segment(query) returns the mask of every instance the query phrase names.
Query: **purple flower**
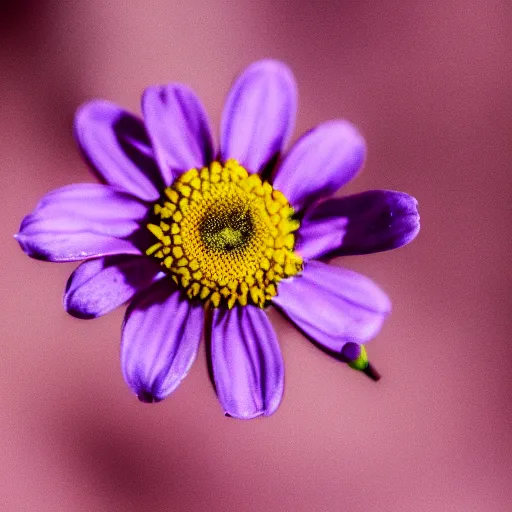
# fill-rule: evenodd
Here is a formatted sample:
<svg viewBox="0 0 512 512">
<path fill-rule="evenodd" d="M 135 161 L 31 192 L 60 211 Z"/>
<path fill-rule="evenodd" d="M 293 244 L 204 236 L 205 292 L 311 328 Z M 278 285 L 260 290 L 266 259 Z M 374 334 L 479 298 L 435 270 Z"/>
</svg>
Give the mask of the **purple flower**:
<svg viewBox="0 0 512 512">
<path fill-rule="evenodd" d="M 297 99 L 296 86 L 290 70 L 280 62 L 267 60 L 254 63 L 237 79 L 228 96 L 221 122 L 220 149 L 216 152 L 205 111 L 193 91 L 179 84 L 147 88 L 141 100 L 144 122 L 107 101 L 93 101 L 80 108 L 75 119 L 75 136 L 85 157 L 104 184 L 75 184 L 49 192 L 23 221 L 16 240 L 30 257 L 57 262 L 86 260 L 70 276 L 63 299 L 67 312 L 79 318 L 97 318 L 131 299 L 122 328 L 121 360 L 124 379 L 142 401 L 157 402 L 169 395 L 184 378 L 196 356 L 203 326 L 215 389 L 226 414 L 240 419 L 273 414 L 282 399 L 284 380 L 283 362 L 278 342 L 264 309 L 273 304 L 322 350 L 373 376 L 363 344 L 377 334 L 390 309 L 389 299 L 371 280 L 354 272 L 321 262 L 335 256 L 371 253 L 403 246 L 415 237 L 420 227 L 416 200 L 404 193 L 378 190 L 347 197 L 330 197 L 360 171 L 365 155 L 365 141 L 349 122 L 337 120 L 323 123 L 301 137 L 282 160 L 280 155 L 293 130 Z"/>
</svg>

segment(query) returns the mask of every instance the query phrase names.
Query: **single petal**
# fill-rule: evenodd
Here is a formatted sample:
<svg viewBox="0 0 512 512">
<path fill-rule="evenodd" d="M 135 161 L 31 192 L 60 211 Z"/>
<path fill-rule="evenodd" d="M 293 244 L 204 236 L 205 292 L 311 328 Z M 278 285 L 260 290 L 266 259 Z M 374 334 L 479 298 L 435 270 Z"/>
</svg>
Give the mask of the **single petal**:
<svg viewBox="0 0 512 512">
<path fill-rule="evenodd" d="M 284 366 L 277 338 L 265 313 L 261 309 L 251 306 L 229 309 L 213 309 L 210 348 L 212 369 L 217 395 L 227 415 L 243 419 L 249 419 L 262 415 L 270 415 L 275 412 L 282 398 L 284 386 Z"/>
<path fill-rule="evenodd" d="M 250 65 L 235 82 L 228 95 L 221 120 L 221 154 L 223 159 L 235 158 L 251 172 L 258 172 L 274 161 L 282 150 L 293 130 L 297 106 L 297 90 L 294 78 L 289 68 L 281 62 L 270 60 L 263 60 Z"/>
<path fill-rule="evenodd" d="M 391 308 L 389 299 L 383 291 L 368 278 L 352 271 L 314 261 L 306 263 L 302 276 L 280 281 L 277 296 L 273 298 L 273 303 L 312 341 L 328 352 L 338 354 L 346 342 L 364 343 L 375 336 L 380 329 L 384 320 Z"/>
<path fill-rule="evenodd" d="M 153 156 L 153 151 L 145 129 L 141 120 L 111 103 L 106 101 L 97 100 L 85 104 L 76 112 L 74 127 L 75 136 L 84 155 L 101 179 L 107 184 L 119 187 L 144 200 L 152 201 L 158 198 L 163 187 L 163 183 L 157 166 Z"/>
<path fill-rule="evenodd" d="M 182 171 L 207 165 L 213 160 L 213 142 L 206 113 L 200 101 L 192 90 L 180 84 L 170 84 L 166 86 L 149 87 L 145 91 L 142 98 L 142 109 L 147 129 L 153 144 L 154 151 L 166 184 L 170 184 L 173 180 L 173 171 Z"/>
<path fill-rule="evenodd" d="M 352 124 L 341 120 L 324 122 L 301 137 L 292 148 L 277 171 L 272 185 L 285 195 L 296 210 L 301 210 L 321 198 L 329 197 L 354 177 L 361 168 L 365 155 L 365 141 Z"/>
<path fill-rule="evenodd" d="M 165 398 L 175 389 L 187 374 L 196 356 L 202 331 L 204 316 L 202 304 L 190 301 L 181 291 L 177 290 L 169 279 L 162 279 L 137 297 L 128 308 L 122 330 L 121 357 L 122 370 L 125 380 L 141 401 L 156 402 Z"/>
<path fill-rule="evenodd" d="M 341 198 L 328 199 L 308 209 L 302 221 L 297 240 L 297 250 L 305 259 L 331 258 L 335 256 L 373 253 L 401 247 L 414 239 L 419 232 L 419 218 L 416 199 L 404 193 L 384 190 L 375 190 Z"/>
<path fill-rule="evenodd" d="M 129 300 L 139 291 L 147 287 L 158 277 L 162 276 L 161 268 L 156 261 L 142 256 L 124 256 L 120 255 L 90 260 L 83 263 L 73 272 L 68 281 L 63 300 L 65 309 L 73 316 L 83 319 L 95 318 L 106 314 Z"/>
<path fill-rule="evenodd" d="M 60 188 L 45 195 L 33 212 L 23 219 L 19 233 L 15 236 L 24 251 L 31 257 L 48 261 L 74 261 L 115 254 L 141 254 L 139 250 L 130 239 L 139 228 L 141 222 L 147 214 L 147 206 L 129 194 L 105 185 L 95 184 L 76 184 Z"/>
</svg>

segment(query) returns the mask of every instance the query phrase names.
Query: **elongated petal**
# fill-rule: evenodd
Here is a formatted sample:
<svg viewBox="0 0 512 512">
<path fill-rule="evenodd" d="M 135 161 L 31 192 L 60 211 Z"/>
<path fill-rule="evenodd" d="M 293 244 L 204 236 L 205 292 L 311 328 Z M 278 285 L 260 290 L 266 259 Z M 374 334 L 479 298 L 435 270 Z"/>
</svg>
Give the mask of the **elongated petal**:
<svg viewBox="0 0 512 512">
<path fill-rule="evenodd" d="M 161 273 L 161 268 L 154 260 L 141 256 L 111 256 L 83 262 L 73 273 L 68 280 L 63 300 L 65 309 L 73 316 L 84 319 L 95 318 L 106 314 L 129 300 L 139 291 L 149 286 Z"/>
<path fill-rule="evenodd" d="M 327 265 L 320 262 L 310 261 L 305 266 L 302 276 L 283 281 L 279 284 L 278 295 L 273 301 L 296 326 L 309 338 L 327 351 L 338 354 L 346 342 L 364 343 L 376 335 L 380 329 L 384 320 L 391 308 L 389 299 L 383 291 L 368 278 L 352 271 Z"/>
<path fill-rule="evenodd" d="M 250 65 L 235 82 L 228 95 L 221 120 L 221 152 L 223 159 L 235 158 L 251 172 L 258 172 L 275 159 L 282 150 L 293 130 L 297 106 L 297 90 L 295 81 L 289 68 L 279 61 L 263 60 Z"/>
<path fill-rule="evenodd" d="M 363 138 L 349 122 L 339 120 L 323 123 L 300 138 L 292 148 L 275 175 L 273 185 L 285 195 L 296 210 L 301 210 L 319 199 L 331 196 L 341 187 L 353 178 L 360 169 L 365 158 L 365 143 Z"/>
<path fill-rule="evenodd" d="M 211 337 L 211 361 L 217 395 L 226 413 L 230 416 L 243 419 L 249 419 L 262 415 L 270 415 L 277 409 L 282 397 L 284 385 L 284 366 L 277 338 L 265 313 L 259 308 L 247 306 L 245 307 L 236 307 L 232 310 L 218 309 L 213 310 Z"/>
<path fill-rule="evenodd" d="M 202 304 L 190 302 L 182 292 L 175 289 L 171 281 L 163 278 L 137 297 L 128 308 L 123 326 L 121 349 L 121 364 L 125 380 L 141 401 L 150 402 L 160 401 L 172 393 L 187 374 L 196 356 L 200 340 L 204 316 Z"/>
<path fill-rule="evenodd" d="M 414 239 L 419 230 L 419 218 L 416 199 L 404 193 L 384 190 L 376 190 L 346 197 L 329 199 L 310 208 L 302 221 L 297 242 L 297 250 L 305 259 L 330 258 L 336 256 L 374 253 L 401 247 Z"/>
<path fill-rule="evenodd" d="M 84 155 L 101 179 L 107 184 L 119 187 L 135 196 L 148 201 L 156 200 L 163 187 L 163 183 L 153 156 L 153 151 L 145 129 L 141 120 L 110 102 L 97 100 L 85 104 L 76 113 L 74 129 L 76 139 Z"/>
<path fill-rule="evenodd" d="M 179 84 L 171 84 L 166 86 L 157 86 L 146 89 L 142 98 L 142 109 L 147 128 L 154 147 L 155 155 L 167 185 L 173 181 L 173 171 L 185 171 L 191 168 L 208 165 L 213 160 L 213 144 L 208 121 L 204 108 L 194 92 L 187 87 Z"/>
<path fill-rule="evenodd" d="M 30 257 L 50 261 L 74 261 L 115 254 L 140 254 L 140 251 L 129 238 L 140 228 L 140 223 L 147 213 L 147 206 L 128 194 L 108 186 L 97 184 L 75 184 L 55 190 L 44 196 L 34 211 L 23 219 L 20 230 L 16 237 L 22 248 Z"/>
</svg>

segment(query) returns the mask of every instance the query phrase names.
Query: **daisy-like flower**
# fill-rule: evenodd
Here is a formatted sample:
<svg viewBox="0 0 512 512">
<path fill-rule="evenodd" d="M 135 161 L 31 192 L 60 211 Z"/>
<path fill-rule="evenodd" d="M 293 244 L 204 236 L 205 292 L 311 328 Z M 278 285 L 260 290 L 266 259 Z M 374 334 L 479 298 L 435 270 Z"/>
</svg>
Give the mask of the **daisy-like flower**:
<svg viewBox="0 0 512 512">
<path fill-rule="evenodd" d="M 64 297 L 65 310 L 78 318 L 96 318 L 131 300 L 122 328 L 121 360 L 124 379 L 142 402 L 160 402 L 182 382 L 196 356 L 203 328 L 215 390 L 226 414 L 240 419 L 273 414 L 282 399 L 285 373 L 279 344 L 264 309 L 273 305 L 296 325 L 304 335 L 325 352 L 376 378 L 362 345 L 376 335 L 390 310 L 390 300 L 368 277 L 324 263 L 335 256 L 364 254 L 400 247 L 414 238 L 420 228 L 415 199 L 403 193 L 379 190 L 346 197 L 330 197 L 360 171 L 365 155 L 364 139 L 350 123 L 340 120 L 325 122 L 304 135 L 282 159 L 281 154 L 293 130 L 297 100 L 296 84 L 290 70 L 280 62 L 266 60 L 254 63 L 237 79 L 228 95 L 221 122 L 220 149 L 216 152 L 205 110 L 191 89 L 179 84 L 147 88 L 142 98 L 143 121 L 107 101 L 91 101 L 80 108 L 75 118 L 75 135 L 81 150 L 103 184 L 75 184 L 49 192 L 23 221 L 16 238 L 27 255 L 50 262 L 84 261 L 69 278 Z"/>
</svg>

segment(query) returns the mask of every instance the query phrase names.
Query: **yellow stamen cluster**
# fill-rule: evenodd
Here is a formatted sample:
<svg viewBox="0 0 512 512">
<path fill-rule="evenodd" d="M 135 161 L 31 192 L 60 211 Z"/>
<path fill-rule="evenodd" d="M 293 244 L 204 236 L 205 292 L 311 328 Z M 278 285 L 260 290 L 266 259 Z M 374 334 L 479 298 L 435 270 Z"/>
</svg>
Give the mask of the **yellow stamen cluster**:
<svg viewBox="0 0 512 512">
<path fill-rule="evenodd" d="M 223 303 L 231 308 L 237 303 L 245 307 L 249 302 L 263 308 L 277 293 L 277 285 L 281 279 L 298 274 L 302 269 L 302 259 L 293 251 L 295 240 L 293 232 L 299 228 L 299 222 L 292 217 L 294 212 L 284 195 L 255 174 L 249 175 L 247 171 L 234 160 L 228 160 L 223 167 L 218 161 L 202 169 L 191 169 L 180 176 L 171 187 L 167 188 L 162 202 L 154 205 L 155 220 L 146 226 L 156 239 L 155 243 L 147 249 L 146 254 L 156 258 L 171 276 L 175 283 L 184 288 L 189 298 L 201 298 L 216 307 Z"/>
</svg>

